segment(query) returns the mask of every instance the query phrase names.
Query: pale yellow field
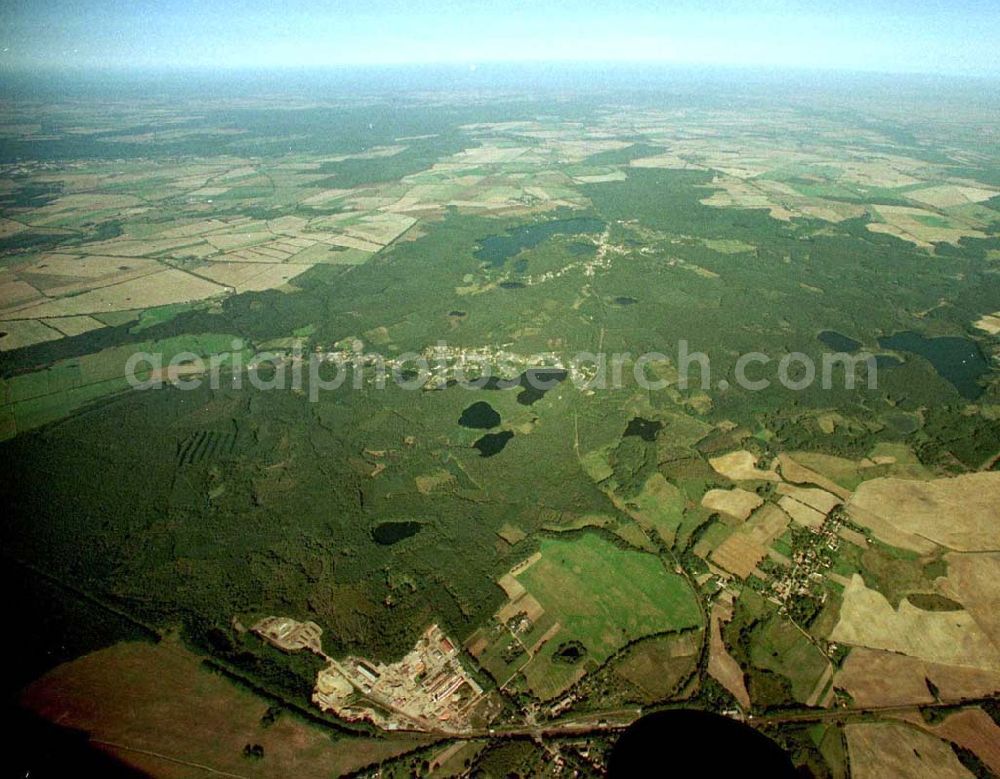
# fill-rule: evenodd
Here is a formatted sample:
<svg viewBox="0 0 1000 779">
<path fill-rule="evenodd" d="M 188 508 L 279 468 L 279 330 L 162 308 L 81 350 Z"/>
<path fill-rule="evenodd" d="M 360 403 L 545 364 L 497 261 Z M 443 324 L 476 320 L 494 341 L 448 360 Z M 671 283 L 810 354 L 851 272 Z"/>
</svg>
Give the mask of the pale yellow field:
<svg viewBox="0 0 1000 779">
<path fill-rule="evenodd" d="M 104 328 L 104 324 L 90 316 L 84 315 L 49 319 L 41 320 L 45 324 L 58 330 L 66 336 L 74 336 L 97 329 Z"/>
<path fill-rule="evenodd" d="M 44 297 L 38 289 L 26 282 L 18 279 L 9 270 L 4 270 L 0 275 L 0 311 L 9 311 L 27 305 Z"/>
<path fill-rule="evenodd" d="M 0 333 L 0 351 L 7 351 L 61 338 L 63 334 L 39 321 L 30 320 L 0 321 Z"/>
<path fill-rule="evenodd" d="M 589 175 L 583 175 L 575 177 L 574 180 L 580 183 L 601 183 L 619 181 L 623 181 L 627 179 L 627 174 L 621 170 L 605 173 Z"/>
<path fill-rule="evenodd" d="M 899 531 L 924 538 L 953 550 L 970 551 L 1000 549 L 1000 472 L 984 472 L 928 481 L 882 478 L 872 479 L 859 485 L 848 505 L 859 510 L 859 521 L 873 522 L 872 530 L 878 534 L 883 524 Z"/>
<path fill-rule="evenodd" d="M 815 529 L 820 527 L 823 523 L 825 518 L 825 514 L 797 500 L 790 496 L 784 496 L 779 499 L 778 504 L 795 522 L 802 526 Z"/>
<path fill-rule="evenodd" d="M 941 185 L 906 192 L 906 198 L 936 208 L 946 208 L 980 202 L 988 200 L 1000 193 L 993 190 L 952 185 Z"/>
<path fill-rule="evenodd" d="M 983 232 L 968 226 L 956 220 L 948 220 L 947 226 L 934 226 L 921 220 L 943 218 L 933 212 L 922 209 L 903 206 L 880 205 L 872 207 L 885 222 L 871 222 L 866 226 L 870 231 L 893 235 L 923 247 L 929 247 L 935 242 L 943 242 L 955 244 L 963 237 L 986 237 Z"/>
<path fill-rule="evenodd" d="M 756 464 L 756 458 L 751 452 L 744 450 L 739 450 L 718 457 L 710 458 L 709 463 L 714 470 L 724 476 L 734 481 L 760 480 L 771 481 L 780 481 L 778 474 L 772 469 L 759 469 Z"/>
<path fill-rule="evenodd" d="M 745 683 L 743 672 L 736 660 L 728 653 L 721 635 L 721 623 L 729 621 L 732 616 L 731 605 L 718 601 L 712 608 L 710 622 L 708 673 L 733 695 L 745 709 L 749 709 L 751 702 Z"/>
<path fill-rule="evenodd" d="M 742 579 L 748 578 L 767 554 L 767 548 L 745 534 L 739 533 L 734 533 L 713 550 L 710 557 L 712 562 L 718 566 Z"/>
<path fill-rule="evenodd" d="M 755 493 L 738 488 L 730 490 L 715 489 L 707 491 L 701 500 L 701 505 L 711 510 L 721 512 L 741 520 L 746 520 L 754 510 L 762 504 L 763 500 Z"/>
<path fill-rule="evenodd" d="M 275 288 L 279 288 L 293 278 L 308 270 L 312 266 L 307 264 L 298 264 L 292 265 L 282 264 L 234 263 L 213 262 L 198 270 L 199 275 L 231 288 L 237 293 L 252 291 L 260 291 Z"/>
<path fill-rule="evenodd" d="M 948 565 L 948 574 L 946 579 L 938 581 L 944 593 L 962 603 L 984 631 L 1000 646 L 1000 556 L 1000 552 L 984 552 L 973 554 L 949 553 L 945 558 Z"/>
<path fill-rule="evenodd" d="M 840 498 L 824 490 L 816 488 L 800 487 L 782 483 L 777 486 L 776 490 L 778 494 L 789 497 L 824 514 L 828 513 L 836 506 L 842 503 Z"/>
<path fill-rule="evenodd" d="M 983 315 L 975 324 L 976 327 L 992 335 L 1000 333 L 1000 312 L 997 312 L 991 315 Z"/>
<path fill-rule="evenodd" d="M 36 319 L 54 317 L 72 316 L 151 307 L 205 299 L 225 293 L 225 287 L 176 269 L 168 268 L 163 270 L 121 283 L 103 287 L 70 297 L 42 302 L 18 311 L 17 317 Z"/>
<path fill-rule="evenodd" d="M 832 479 L 803 464 L 801 460 L 807 460 L 806 453 L 796 453 L 795 459 L 784 453 L 778 456 L 778 467 L 783 478 L 790 482 L 818 487 L 844 500 L 849 499 L 851 495 L 850 491 Z M 813 459 L 809 461 L 822 467 L 827 461 L 817 463 Z M 832 458 L 838 460 L 841 458 Z"/>
<path fill-rule="evenodd" d="M 830 637 L 834 641 L 851 645 L 898 652 L 930 662 L 971 667 L 991 671 L 1000 668 L 1000 649 L 967 611 L 932 612 L 919 609 L 903 599 L 897 611 L 881 593 L 866 587 L 861 575 L 855 574 L 845 589 L 839 620 Z"/>
<path fill-rule="evenodd" d="M 28 226 L 20 222 L 10 219 L 4 218 L 0 218 L 0 238 L 7 238 L 29 229 Z"/>
</svg>

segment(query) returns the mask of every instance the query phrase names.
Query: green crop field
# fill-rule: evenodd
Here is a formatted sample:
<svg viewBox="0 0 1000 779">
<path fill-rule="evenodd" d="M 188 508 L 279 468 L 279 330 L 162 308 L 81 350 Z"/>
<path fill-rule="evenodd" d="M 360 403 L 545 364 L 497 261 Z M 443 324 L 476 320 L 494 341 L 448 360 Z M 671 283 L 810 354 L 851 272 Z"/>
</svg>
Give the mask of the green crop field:
<svg viewBox="0 0 1000 779">
<path fill-rule="evenodd" d="M 546 539 L 540 544 L 541 558 L 516 578 L 544 607 L 547 618 L 557 620 L 561 627 L 525 670 L 530 688 L 543 699 L 557 694 L 576 673 L 575 665 L 553 661 L 552 656 L 561 643 L 578 640 L 587 650 L 583 662 L 599 665 L 623 646 L 643 636 L 699 626 L 702 618 L 694 594 L 684 578 L 666 569 L 662 561 L 653 555 L 623 549 L 594 533 L 587 532 L 572 540 Z"/>
</svg>

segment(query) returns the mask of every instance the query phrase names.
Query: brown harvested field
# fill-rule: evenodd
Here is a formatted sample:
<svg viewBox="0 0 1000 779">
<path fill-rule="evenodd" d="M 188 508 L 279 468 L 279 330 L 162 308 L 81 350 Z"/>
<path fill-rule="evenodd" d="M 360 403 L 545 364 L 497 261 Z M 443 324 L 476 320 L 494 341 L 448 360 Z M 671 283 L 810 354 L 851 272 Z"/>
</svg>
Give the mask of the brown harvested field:
<svg viewBox="0 0 1000 779">
<path fill-rule="evenodd" d="M 707 491 L 700 502 L 702 506 L 713 511 L 718 511 L 741 520 L 746 520 L 754 510 L 762 504 L 763 500 L 755 493 L 739 488 L 734 488 L 730 490 L 714 489 Z"/>
<path fill-rule="evenodd" d="M 819 705 L 825 707 L 829 706 L 833 698 L 833 689 L 830 683 L 834 674 L 834 669 L 832 664 L 828 663 L 823 673 L 817 681 L 812 692 L 806 701 L 806 706 L 815 706 Z"/>
<path fill-rule="evenodd" d="M 779 197 L 778 193 L 765 191 L 740 177 L 717 175 L 713 178 L 712 185 L 720 188 L 716 192 L 700 201 L 703 205 L 726 208 L 742 208 L 767 209 L 772 218 L 783 221 L 790 221 L 797 213 L 775 202 Z M 729 169 L 734 173 L 747 174 L 744 170 Z"/>
<path fill-rule="evenodd" d="M 865 513 L 859 518 L 872 517 L 898 531 L 922 537 L 953 550 L 962 551 L 997 550 L 1000 546 L 1000 472 L 983 472 L 927 481 L 918 481 L 893 478 L 877 478 L 860 484 L 848 505 Z M 876 534 L 880 528 L 871 527 Z"/>
<path fill-rule="evenodd" d="M 7 238 L 29 229 L 27 225 L 7 218 L 0 218 L 0 238 Z"/>
<path fill-rule="evenodd" d="M 614 673 L 644 692 L 649 702 L 661 701 L 673 693 L 679 684 L 696 668 L 701 646 L 701 632 L 692 631 L 681 635 L 655 637 L 644 640 L 626 650 L 613 664 Z"/>
<path fill-rule="evenodd" d="M 771 503 L 767 503 L 757 510 L 742 528 L 737 533 L 746 533 L 751 540 L 763 547 L 768 547 L 787 530 L 790 520 L 787 514 L 779 507 Z"/>
<path fill-rule="evenodd" d="M 205 236 L 206 241 L 220 251 L 232 251 L 265 243 L 274 239 L 274 234 L 267 230 L 253 231 L 244 229 L 239 232 L 233 233 L 215 233 Z"/>
<path fill-rule="evenodd" d="M 231 287 L 238 293 L 279 288 L 292 279 L 309 269 L 311 265 L 299 265 L 213 262 L 197 270 L 198 274 L 218 283 Z"/>
<path fill-rule="evenodd" d="M 892 652 L 856 647 L 849 654 L 835 680 L 835 684 L 851 693 L 857 705 L 891 705 L 930 702 L 930 694 L 924 679 L 929 679 L 935 686 L 942 701 L 954 702 L 993 695 L 1000 691 L 1000 669 L 986 670 L 926 662 L 918 658 Z"/>
<path fill-rule="evenodd" d="M 756 465 L 756 458 L 751 452 L 744 450 L 738 450 L 727 454 L 709 459 L 709 463 L 714 470 L 724 476 L 734 481 L 760 480 L 771 481 L 780 481 L 778 474 L 772 469 L 759 469 Z"/>
<path fill-rule="evenodd" d="M 712 609 L 710 617 L 709 652 L 708 673 L 736 698 L 744 709 L 750 709 L 751 702 L 745 683 L 743 672 L 736 660 L 729 654 L 721 635 L 721 623 L 729 620 L 732 616 L 731 606 L 716 602 Z"/>
<path fill-rule="evenodd" d="M 670 169 L 701 169 L 701 166 L 689 162 L 671 153 L 666 153 L 632 160 L 629 162 L 630 167 L 643 168 Z"/>
<path fill-rule="evenodd" d="M 908 199 L 937 208 L 947 208 L 981 202 L 988 200 L 1000 193 L 994 190 L 946 184 L 908 191 L 905 196 Z"/>
<path fill-rule="evenodd" d="M 900 722 L 871 722 L 845 725 L 852 779 L 886 779 L 890 777 L 925 777 L 929 779 L 972 779 L 973 775 L 960 762 L 949 744 L 908 724 Z"/>
<path fill-rule="evenodd" d="M 467 641 L 466 649 L 472 657 L 478 659 L 489 645 L 489 639 L 478 631 Z"/>
<path fill-rule="evenodd" d="M 963 237 L 985 237 L 984 233 L 965 224 L 961 221 L 946 218 L 925 209 L 902 206 L 879 205 L 874 208 L 883 221 L 879 222 L 870 222 L 865 226 L 872 232 L 892 235 L 922 247 L 928 248 L 938 242 L 957 244 Z"/>
<path fill-rule="evenodd" d="M 456 481 L 455 476 L 448 471 L 440 469 L 431 473 L 415 477 L 415 484 L 419 492 L 424 495 L 430 494 L 437 488 L 450 484 Z"/>
<path fill-rule="evenodd" d="M 56 340 L 63 337 L 62 333 L 36 320 L 24 320 L 4 321 L 0 322 L 0 351 L 6 351 L 20 348 L 47 341 Z"/>
<path fill-rule="evenodd" d="M 370 214 L 364 217 L 357 223 L 344 228 L 346 234 L 384 246 L 394 241 L 416 223 L 416 219 L 406 215 L 389 212 Z"/>
<path fill-rule="evenodd" d="M 511 545 L 515 545 L 527 537 L 527 533 L 519 527 L 510 523 L 506 523 L 496 532 L 499 537 Z"/>
<path fill-rule="evenodd" d="M 328 189 L 310 196 L 301 201 L 301 205 L 306 206 L 314 206 L 319 207 L 328 205 L 332 201 L 341 199 L 353 193 L 351 189 Z"/>
<path fill-rule="evenodd" d="M 776 489 L 777 493 L 783 496 L 787 496 L 820 512 L 827 514 L 836 506 L 842 503 L 842 499 L 835 495 L 825 490 L 814 488 L 801 487 L 781 482 Z"/>
<path fill-rule="evenodd" d="M 469 771 L 465 763 L 472 760 L 484 749 L 489 742 L 485 740 L 472 741 L 458 741 L 444 748 L 430 760 L 431 776 L 442 779 L 446 777 L 456 777 L 465 775 Z"/>
<path fill-rule="evenodd" d="M 380 244 L 369 240 L 362 236 L 345 233 L 326 236 L 322 239 L 326 243 L 333 246 L 337 246 L 364 252 L 371 254 L 376 253 L 384 247 Z"/>
<path fill-rule="evenodd" d="M 953 742 L 973 752 L 995 773 L 1000 775 L 1000 728 L 988 714 L 980 708 L 974 707 L 962 710 L 950 715 L 941 723 L 934 727 L 924 726 L 924 728 L 940 738 Z"/>
<path fill-rule="evenodd" d="M 60 196 L 46 205 L 34 208 L 22 219 L 25 223 L 33 225 L 44 225 L 50 222 L 59 220 L 71 215 L 75 212 L 87 214 L 106 209 L 122 209 L 142 205 L 142 201 L 132 196 L 124 195 L 88 193 L 72 193 Z"/>
<path fill-rule="evenodd" d="M 205 299 L 225 293 L 224 287 L 180 270 L 168 268 L 157 272 L 123 282 L 106 286 L 63 299 L 48 300 L 17 311 L 18 318 L 29 318 L 33 319 L 101 313 L 159 306 Z"/>
<path fill-rule="evenodd" d="M 838 528 L 837 535 L 842 539 L 861 548 L 865 548 L 868 544 L 868 539 L 864 534 L 846 527 L 842 527 Z"/>
<path fill-rule="evenodd" d="M 761 561 L 767 554 L 767 548 L 743 533 L 734 533 L 721 543 L 710 555 L 711 561 L 720 567 L 742 579 L 746 578 L 751 575 Z"/>
<path fill-rule="evenodd" d="M 941 548 L 932 541 L 924 537 L 900 528 L 888 521 L 884 517 L 846 502 L 848 512 L 853 522 L 871 531 L 874 536 L 889 545 L 916 552 L 925 555 L 930 555 L 935 553 Z"/>
<path fill-rule="evenodd" d="M 623 181 L 627 179 L 627 174 L 622 170 L 616 170 L 603 173 L 588 175 L 582 175 L 574 177 L 575 182 L 586 184 L 601 183 L 619 181 Z"/>
<path fill-rule="evenodd" d="M 511 601 L 504 605 L 497 613 L 497 619 L 504 624 L 509 620 L 523 612 L 534 624 L 546 612 L 538 601 L 530 593 L 526 593 L 515 601 Z"/>
<path fill-rule="evenodd" d="M 852 650 L 835 676 L 835 686 L 848 692 L 852 697 L 854 705 L 861 707 L 934 703 L 934 698 L 925 681 L 925 663 L 920 659 L 894 653 L 858 647 Z"/>
<path fill-rule="evenodd" d="M 783 452 L 778 459 L 778 469 L 785 480 L 798 484 L 806 484 L 826 490 L 844 500 L 849 499 L 851 494 L 849 486 L 853 487 L 858 478 L 856 465 L 851 461 L 840 458 L 812 453 L 796 452 L 793 456 Z"/>
<path fill-rule="evenodd" d="M 504 590 L 510 600 L 514 600 L 520 597 L 526 593 L 526 589 L 512 574 L 508 573 L 501 577 L 498 581 L 499 586 Z"/>
<path fill-rule="evenodd" d="M 882 594 L 866 587 L 861 576 L 855 574 L 844 592 L 839 621 L 830 637 L 835 642 L 897 652 L 937 663 L 963 666 L 991 671 L 1000 668 L 1000 650 L 967 611 L 932 612 L 919 609 L 903 599 L 897 611 Z"/>
<path fill-rule="evenodd" d="M 8 270 L 0 271 L 0 311 L 9 311 L 43 298 L 42 294 L 37 288 L 26 282 L 15 277 L 13 273 Z"/>
<path fill-rule="evenodd" d="M 288 260 L 288 264 L 341 264 L 345 265 L 362 264 L 371 258 L 373 252 L 339 246 L 325 242 L 319 242 L 313 245 L 303 249 Z"/>
<path fill-rule="evenodd" d="M 45 319 L 43 323 L 58 330 L 63 334 L 67 336 L 74 336 L 100 328 L 105 327 L 104 323 L 90 316 L 84 315 L 79 316 Z"/>
<path fill-rule="evenodd" d="M 103 649 L 60 666 L 29 686 L 21 698 L 24 706 L 51 721 L 88 732 L 94 740 L 118 746 L 106 747 L 118 757 L 156 776 L 189 776 L 218 771 L 248 777 L 326 777 L 351 772 L 375 761 L 417 748 L 434 740 L 412 735 L 395 735 L 382 739 L 335 739 L 331 732 L 285 712 L 267 729 L 260 722 L 270 703 L 201 666 L 200 659 L 177 644 L 126 643 Z M 263 745 L 265 758 L 249 762 L 241 753 L 247 742 Z M 193 764 L 207 767 L 209 771 L 193 769 Z"/>
<path fill-rule="evenodd" d="M 177 250 L 200 243 L 201 239 L 194 237 L 181 237 L 183 238 L 165 239 L 127 240 L 117 239 L 105 242 L 83 244 L 78 249 L 81 253 L 129 258 L 155 255 Z"/>
<path fill-rule="evenodd" d="M 159 238 L 176 238 L 183 237 L 200 236 L 206 233 L 224 230 L 231 226 L 227 222 L 217 219 L 204 219 L 193 222 L 190 222 L 165 229 L 156 233 Z"/>
<path fill-rule="evenodd" d="M 114 256 L 90 254 L 84 255 L 60 253 L 48 253 L 41 255 L 34 263 L 18 266 L 17 273 L 41 277 L 68 277 L 72 279 L 84 280 L 89 279 L 100 280 L 112 277 L 127 277 L 130 271 L 134 276 L 161 270 L 163 266 L 155 260 L 139 257 Z"/>
</svg>

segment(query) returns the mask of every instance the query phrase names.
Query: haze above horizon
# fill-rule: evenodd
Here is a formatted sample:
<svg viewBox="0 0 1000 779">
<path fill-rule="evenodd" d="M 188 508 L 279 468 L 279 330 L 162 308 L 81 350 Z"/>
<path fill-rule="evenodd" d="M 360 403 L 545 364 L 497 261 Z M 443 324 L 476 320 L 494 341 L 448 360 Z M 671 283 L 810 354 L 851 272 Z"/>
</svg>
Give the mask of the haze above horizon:
<svg viewBox="0 0 1000 779">
<path fill-rule="evenodd" d="M 763 0 L 752 7 L 730 0 L 703 2 L 679 1 L 666 9 L 651 1 L 601 3 L 576 0 L 498 0 L 487 8 L 468 9 L 454 2 L 374 0 L 358 8 L 340 2 L 312 3 L 295 0 L 278 6 L 261 0 L 207 4 L 184 0 L 94 0 L 16 0 L 8 6 L 0 39 L 0 66 L 4 69 L 131 70 L 153 68 L 306 68 L 352 65 L 451 64 L 546 62 L 606 62 L 825 69 L 988 76 L 1000 75 L 1000 61 L 995 43 L 1000 37 L 1000 17 L 992 3 L 969 0 L 951 2 L 889 0 L 875 7 L 859 0 L 819 4 L 790 0 Z"/>
</svg>

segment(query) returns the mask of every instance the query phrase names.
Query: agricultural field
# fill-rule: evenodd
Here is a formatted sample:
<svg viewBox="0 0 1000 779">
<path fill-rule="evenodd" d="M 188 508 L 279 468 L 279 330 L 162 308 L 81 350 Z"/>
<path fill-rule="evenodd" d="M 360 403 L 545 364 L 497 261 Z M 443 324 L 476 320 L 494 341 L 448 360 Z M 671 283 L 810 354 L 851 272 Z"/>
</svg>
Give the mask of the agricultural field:
<svg viewBox="0 0 1000 779">
<path fill-rule="evenodd" d="M 509 629 L 500 631 L 498 637 L 486 637 L 501 653 L 509 653 L 511 643 L 519 645 L 523 659 L 518 668 L 530 693 L 546 701 L 565 691 L 589 669 L 597 668 L 624 646 L 647 636 L 701 626 L 701 619 L 693 592 L 683 578 L 668 570 L 654 555 L 623 549 L 589 531 L 572 540 L 543 540 L 539 553 L 514 567 L 509 575 L 511 600 L 497 613 L 497 622 Z M 479 654 L 496 655 L 495 647 L 477 648 Z M 478 635 L 472 638 L 473 646 L 481 642 Z M 501 672 L 497 682 L 508 683 Z"/>
<path fill-rule="evenodd" d="M 355 96 L 335 92 L 208 100 L 195 89 L 127 104 L 54 100 L 40 125 L 31 104 L 12 99 L 0 128 L 0 485 L 6 515 L 0 540 L 21 637 L 15 691 L 28 711 L 85 731 L 104 753 L 156 775 L 188 775 L 185 760 L 219 773 L 266 777 L 280 761 L 302 776 L 358 771 L 376 762 L 386 776 L 550 770 L 556 753 L 582 772 L 641 708 L 700 707 L 756 723 L 816 776 L 968 775 L 998 760 L 990 740 L 1000 691 L 1000 502 L 1000 159 L 989 101 L 914 97 L 906 114 L 890 113 L 867 91 L 745 97 L 717 84 L 696 98 L 683 92 L 583 93 L 554 102 L 514 91 Z M 363 720 L 324 714 L 311 699 L 318 671 L 349 656 L 394 668 L 433 623 L 482 694 L 482 713 L 465 733 L 388 733 Z M 322 654 L 284 652 L 246 629 L 273 613 L 322 629 Z M 781 382 L 779 364 L 795 355 L 814 361 L 817 380 L 792 390 Z M 851 384 L 843 360 L 821 381 L 828 354 L 875 357 Z M 186 744 L 177 724 L 195 720 L 210 725 Z"/>
</svg>

